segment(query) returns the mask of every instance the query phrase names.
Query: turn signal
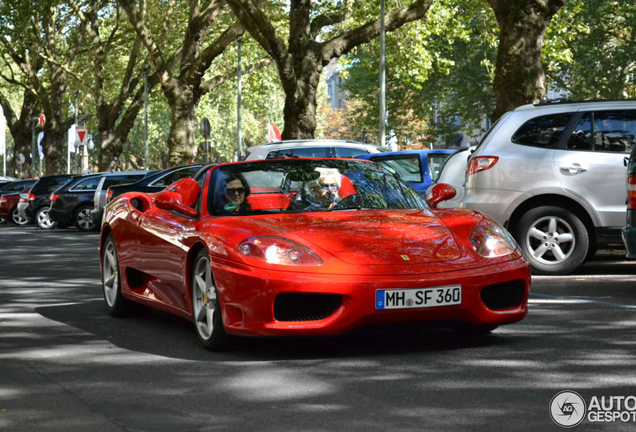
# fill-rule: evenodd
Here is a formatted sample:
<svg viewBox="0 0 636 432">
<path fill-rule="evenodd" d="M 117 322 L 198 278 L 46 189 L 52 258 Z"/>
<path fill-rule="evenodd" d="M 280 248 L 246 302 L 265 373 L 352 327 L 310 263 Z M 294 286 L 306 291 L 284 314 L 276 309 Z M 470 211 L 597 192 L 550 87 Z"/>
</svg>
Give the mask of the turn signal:
<svg viewBox="0 0 636 432">
<path fill-rule="evenodd" d="M 484 171 L 494 167 L 498 160 L 498 157 L 492 156 L 479 156 L 472 159 L 469 164 L 467 171 L 467 175 L 471 175 L 481 171 Z"/>
</svg>

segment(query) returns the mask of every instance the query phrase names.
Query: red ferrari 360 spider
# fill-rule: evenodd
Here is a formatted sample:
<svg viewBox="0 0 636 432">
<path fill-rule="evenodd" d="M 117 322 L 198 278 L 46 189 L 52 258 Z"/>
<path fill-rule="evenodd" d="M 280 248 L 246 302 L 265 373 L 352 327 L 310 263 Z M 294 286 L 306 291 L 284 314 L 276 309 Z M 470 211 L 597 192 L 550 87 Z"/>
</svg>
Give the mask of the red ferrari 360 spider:
<svg viewBox="0 0 636 432">
<path fill-rule="evenodd" d="M 435 209 L 436 204 L 455 195 L 450 185 L 437 184 L 429 202 L 391 173 L 373 162 L 347 159 L 284 159 L 228 163 L 205 166 L 193 178 L 181 179 L 157 194 L 131 192 L 121 196 L 108 205 L 101 232 L 100 257 L 104 296 L 109 313 L 116 316 L 128 312 L 135 303 L 168 311 L 192 321 L 202 345 L 213 350 L 227 346 L 230 335 L 336 335 L 366 324 L 453 319 L 464 322 L 483 332 L 525 318 L 530 285 L 530 267 L 510 234 L 488 216 L 468 209 Z"/>
</svg>

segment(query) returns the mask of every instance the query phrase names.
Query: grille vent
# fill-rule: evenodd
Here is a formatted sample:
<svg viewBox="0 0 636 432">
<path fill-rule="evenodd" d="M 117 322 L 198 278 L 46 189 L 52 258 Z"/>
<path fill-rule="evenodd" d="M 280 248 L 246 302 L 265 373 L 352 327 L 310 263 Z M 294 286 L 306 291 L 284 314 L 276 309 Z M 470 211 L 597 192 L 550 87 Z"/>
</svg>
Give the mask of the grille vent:
<svg viewBox="0 0 636 432">
<path fill-rule="evenodd" d="M 274 315 L 277 321 L 309 321 L 320 320 L 328 317 L 334 313 L 340 306 L 342 302 L 342 298 L 338 295 L 333 294 L 311 293 L 282 293 L 277 296 L 274 303 Z"/>
</svg>

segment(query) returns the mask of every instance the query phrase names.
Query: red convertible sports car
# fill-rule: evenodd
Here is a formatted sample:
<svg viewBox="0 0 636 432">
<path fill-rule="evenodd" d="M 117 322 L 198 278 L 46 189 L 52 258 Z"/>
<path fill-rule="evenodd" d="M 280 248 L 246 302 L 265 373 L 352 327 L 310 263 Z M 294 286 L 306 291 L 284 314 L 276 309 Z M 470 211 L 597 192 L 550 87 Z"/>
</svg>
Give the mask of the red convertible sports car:
<svg viewBox="0 0 636 432">
<path fill-rule="evenodd" d="M 436 204 L 455 195 L 450 185 L 438 184 L 429 202 L 383 167 L 370 161 L 343 159 L 283 159 L 239 162 L 205 166 L 192 178 L 181 179 L 159 193 L 126 192 L 108 205 L 101 229 L 100 258 L 104 296 L 109 313 L 118 317 L 139 304 L 168 311 L 193 322 L 201 343 L 211 350 L 226 348 L 231 335 L 322 335 L 342 333 L 367 324 L 427 321 L 454 319 L 470 325 L 473 330 L 487 332 L 500 325 L 520 321 L 526 314 L 530 283 L 530 267 L 512 237 L 490 217 L 475 211 L 462 209 L 435 209 Z"/>
</svg>

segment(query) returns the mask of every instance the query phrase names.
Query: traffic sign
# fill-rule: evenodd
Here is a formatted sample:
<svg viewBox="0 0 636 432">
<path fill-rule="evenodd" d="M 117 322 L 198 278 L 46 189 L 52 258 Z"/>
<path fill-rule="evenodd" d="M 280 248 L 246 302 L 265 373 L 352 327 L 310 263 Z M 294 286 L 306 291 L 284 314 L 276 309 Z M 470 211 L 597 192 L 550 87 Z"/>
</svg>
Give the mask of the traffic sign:
<svg viewBox="0 0 636 432">
<path fill-rule="evenodd" d="M 79 145 L 82 146 L 86 145 L 87 140 L 88 136 L 88 130 L 87 126 L 76 126 L 76 141 L 79 142 Z"/>
</svg>

